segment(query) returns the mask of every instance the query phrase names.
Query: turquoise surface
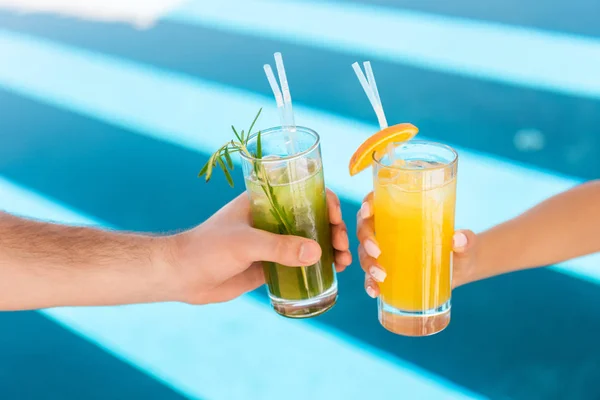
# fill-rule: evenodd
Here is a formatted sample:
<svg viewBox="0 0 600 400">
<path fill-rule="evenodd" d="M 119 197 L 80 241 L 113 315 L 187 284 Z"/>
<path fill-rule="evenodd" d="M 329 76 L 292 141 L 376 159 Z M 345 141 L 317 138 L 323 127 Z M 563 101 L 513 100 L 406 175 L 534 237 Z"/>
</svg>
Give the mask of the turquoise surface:
<svg viewBox="0 0 600 400">
<path fill-rule="evenodd" d="M 420 127 L 422 136 L 455 146 L 460 154 L 457 224 L 479 231 L 515 215 L 544 198 L 586 180 L 600 177 L 600 31 L 600 3 L 593 0 L 535 2 L 458 0 L 453 2 L 400 0 L 282 1 L 278 2 L 227 0 L 213 4 L 199 0 L 187 2 L 144 30 L 125 23 L 98 22 L 49 14 L 23 14 L 0 9 L 0 209 L 45 219 L 148 232 L 178 231 L 198 224 L 239 193 L 244 184 L 239 169 L 234 190 L 222 178 L 205 185 L 195 176 L 214 148 L 229 137 L 229 124 L 245 125 L 260 106 L 266 108 L 260 127 L 277 125 L 275 105 L 262 68 L 277 50 L 284 54 L 298 122 L 321 133 L 326 183 L 340 195 L 352 245 L 356 249 L 354 217 L 371 184 L 368 174 L 350 179 L 345 166 L 355 147 L 376 130 L 375 117 L 350 66 L 353 61 L 371 60 L 389 122 L 409 121 Z M 503 276 L 455 290 L 451 327 L 437 336 L 416 339 L 394 336 L 377 323 L 375 302 L 363 292 L 363 274 L 356 263 L 339 276 L 340 298 L 334 310 L 309 321 L 287 321 L 270 310 L 264 287 L 229 304 L 204 307 L 169 304 L 0 314 L 0 399 L 339 399 L 370 398 L 428 399 L 481 398 L 527 400 L 531 399 L 600 399 L 598 334 L 600 318 L 594 311 L 600 300 L 600 258 L 595 256 L 552 267 Z"/>
</svg>

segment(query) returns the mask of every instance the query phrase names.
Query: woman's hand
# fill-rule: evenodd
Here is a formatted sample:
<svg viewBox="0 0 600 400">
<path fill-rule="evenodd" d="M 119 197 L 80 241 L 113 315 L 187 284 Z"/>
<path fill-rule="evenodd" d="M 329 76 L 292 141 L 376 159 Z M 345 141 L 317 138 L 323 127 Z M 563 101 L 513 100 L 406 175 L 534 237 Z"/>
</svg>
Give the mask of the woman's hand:
<svg viewBox="0 0 600 400">
<path fill-rule="evenodd" d="M 375 298 L 379 296 L 380 292 L 378 282 L 383 282 L 387 275 L 384 267 L 379 264 L 377 260 L 381 253 L 375 238 L 373 211 L 373 193 L 371 192 L 366 196 L 360 209 L 357 215 L 357 235 L 360 243 L 358 250 L 359 258 L 361 266 L 365 272 L 365 289 L 370 297 Z M 476 245 L 476 235 L 472 232 L 468 230 L 460 230 L 455 232 L 453 239 L 453 287 L 457 287 L 470 281 L 470 276 L 474 269 Z"/>
</svg>

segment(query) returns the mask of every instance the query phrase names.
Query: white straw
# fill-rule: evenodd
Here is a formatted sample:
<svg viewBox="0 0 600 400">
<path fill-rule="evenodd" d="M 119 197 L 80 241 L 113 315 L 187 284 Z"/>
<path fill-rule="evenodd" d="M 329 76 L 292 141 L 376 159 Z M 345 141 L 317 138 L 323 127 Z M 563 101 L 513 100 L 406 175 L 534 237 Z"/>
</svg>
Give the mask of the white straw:
<svg viewBox="0 0 600 400">
<path fill-rule="evenodd" d="M 363 88 L 363 89 L 367 96 L 374 110 L 377 111 L 378 105 L 370 86 L 365 76 L 358 63 L 356 61 L 352 66 Z"/>
<path fill-rule="evenodd" d="M 264 67 L 268 79 L 274 94 L 279 112 L 282 129 L 287 132 L 285 139 L 288 153 L 292 155 L 296 153 L 295 138 L 295 133 L 296 129 L 293 112 L 291 96 L 281 53 L 274 53 L 275 59 L 282 90 L 280 88 L 277 82 L 271 67 L 267 63 Z M 294 182 L 297 175 L 296 172 L 295 164 L 291 162 L 289 171 Z"/>
<path fill-rule="evenodd" d="M 290 92 L 286 74 L 284 65 L 281 53 L 278 52 L 274 54 L 275 60 L 280 82 L 285 106 L 290 108 L 292 104 L 291 94 Z"/>
<path fill-rule="evenodd" d="M 282 95 L 281 90 L 280 90 L 272 69 L 269 64 L 264 64 L 264 70 L 274 95 L 276 102 L 278 108 L 284 108 L 284 103 Z"/>
<path fill-rule="evenodd" d="M 292 105 L 292 101 L 282 56 L 280 52 L 276 52 L 274 56 L 282 92 L 284 105 L 283 108 L 283 126 L 289 129 L 288 141 L 287 143 L 289 152 L 294 155 L 295 151 L 295 142 L 294 133 L 296 129 Z"/>
<path fill-rule="evenodd" d="M 368 60 L 364 65 L 366 73 L 366 77 L 362 70 L 357 62 L 353 63 L 352 66 L 376 114 L 381 129 L 386 129 L 388 125 L 383 109 L 372 68 L 370 63 Z M 391 142 L 387 149 L 387 153 L 390 160 L 393 164 L 395 156 L 393 145 Z"/>
<path fill-rule="evenodd" d="M 374 75 L 371 64 L 368 60 L 367 62 L 364 62 L 365 71 L 367 76 L 368 82 L 372 90 L 380 112 L 378 115 L 381 130 L 388 127 L 387 119 L 386 120 L 378 90 Z"/>
<path fill-rule="evenodd" d="M 281 124 L 284 131 L 288 131 L 286 144 L 288 153 L 292 155 L 296 154 L 295 145 L 295 137 L 296 127 L 292 105 L 292 101 L 284 65 L 281 53 L 277 52 L 274 56 L 281 86 L 281 92 L 279 89 L 272 70 L 270 66 L 265 65 L 265 71 L 275 95 L 278 108 L 280 111 Z M 296 163 L 300 161 L 307 163 L 306 159 L 290 161 L 288 172 L 290 175 L 290 182 L 297 182 Z M 308 280 L 306 274 L 306 267 L 301 267 L 304 282 L 307 292 L 309 289 Z M 291 207 L 296 210 L 296 203 L 292 201 Z M 292 190 L 295 186 L 291 186 Z M 283 100 L 280 99 L 283 95 Z"/>
<path fill-rule="evenodd" d="M 295 121 L 292 104 L 292 100 L 287 78 L 283 61 L 281 53 L 277 52 L 274 56 L 278 73 L 282 91 L 284 104 L 284 116 L 285 126 L 289 127 L 291 132 L 295 132 L 296 128 Z"/>
<path fill-rule="evenodd" d="M 283 97 L 280 89 L 272 69 L 269 64 L 264 64 L 264 70 L 274 95 L 279 113 L 280 123 L 282 127 L 286 125 L 286 119 L 284 113 L 285 113 Z"/>
<path fill-rule="evenodd" d="M 380 125 L 380 129 L 383 129 L 387 127 L 387 123 L 384 115 L 383 110 L 374 93 L 368 81 L 360 67 L 358 63 L 354 63 L 352 66 L 372 106 L 372 107 L 376 114 Z"/>
</svg>

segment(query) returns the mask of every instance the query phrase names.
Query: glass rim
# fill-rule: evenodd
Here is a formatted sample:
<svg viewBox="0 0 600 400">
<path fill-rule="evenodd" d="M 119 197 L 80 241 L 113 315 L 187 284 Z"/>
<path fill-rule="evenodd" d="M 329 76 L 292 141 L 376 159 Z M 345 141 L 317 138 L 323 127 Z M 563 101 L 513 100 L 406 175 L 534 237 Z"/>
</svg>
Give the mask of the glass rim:
<svg viewBox="0 0 600 400">
<path fill-rule="evenodd" d="M 314 151 L 320 144 L 320 137 L 318 133 L 312 129 L 302 126 L 296 126 L 296 131 L 300 130 L 311 135 L 315 140 L 313 144 L 307 149 L 297 153 L 275 159 L 265 159 L 252 157 L 240 152 L 240 156 L 244 159 L 254 162 L 258 161 L 262 163 L 289 161 L 295 160 L 301 158 Z M 288 127 L 286 126 L 277 126 L 262 130 L 261 130 L 251 135 L 248 139 L 248 141 L 256 138 L 260 132 L 261 136 L 263 135 L 286 131 Z"/>
<path fill-rule="evenodd" d="M 450 167 L 457 163 L 458 159 L 458 153 L 451 146 L 441 143 L 432 141 L 422 140 L 408 140 L 410 141 L 395 142 L 391 142 L 397 146 L 408 144 L 422 145 L 426 145 L 447 150 L 449 150 L 453 156 L 451 160 L 443 164 L 438 166 L 434 166 L 419 168 L 418 171 L 423 171 L 444 169 L 445 168 Z M 386 165 L 381 162 L 381 160 L 386 154 L 386 153 L 378 159 L 377 156 L 377 152 L 373 152 L 372 157 L 375 164 L 381 168 L 386 168 L 396 170 L 417 171 L 413 168 L 409 168 L 400 166 L 396 166 Z"/>
</svg>

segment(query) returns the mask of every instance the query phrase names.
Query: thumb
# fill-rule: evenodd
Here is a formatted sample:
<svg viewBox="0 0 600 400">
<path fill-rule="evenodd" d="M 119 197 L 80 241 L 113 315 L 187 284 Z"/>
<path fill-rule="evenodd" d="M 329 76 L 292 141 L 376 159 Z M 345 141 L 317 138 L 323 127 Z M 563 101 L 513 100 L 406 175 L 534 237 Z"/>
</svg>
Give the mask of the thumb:
<svg viewBox="0 0 600 400">
<path fill-rule="evenodd" d="M 248 236 L 244 240 L 240 241 L 243 245 L 242 251 L 251 258 L 251 262 L 258 261 L 268 261 L 277 263 L 288 266 L 308 266 L 317 263 L 321 256 L 321 249 L 318 243 L 309 239 L 296 236 L 284 235 L 275 234 L 261 230 L 252 228 Z"/>
<path fill-rule="evenodd" d="M 456 253 L 461 254 L 465 253 L 475 245 L 477 237 L 471 230 L 459 230 L 454 233 L 453 239 L 453 251 Z"/>
</svg>

